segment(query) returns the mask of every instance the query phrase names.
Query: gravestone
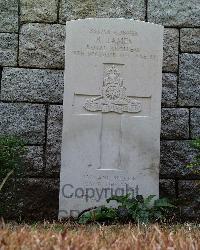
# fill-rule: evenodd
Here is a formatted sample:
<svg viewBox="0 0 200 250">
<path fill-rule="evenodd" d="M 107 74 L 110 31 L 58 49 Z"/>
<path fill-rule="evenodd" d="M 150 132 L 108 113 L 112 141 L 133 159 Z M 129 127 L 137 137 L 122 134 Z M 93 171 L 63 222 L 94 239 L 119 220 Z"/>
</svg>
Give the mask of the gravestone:
<svg viewBox="0 0 200 250">
<path fill-rule="evenodd" d="M 113 195 L 124 195 L 128 193 L 133 196 L 140 195 L 147 196 L 151 194 L 159 196 L 159 175 L 160 141 L 161 97 L 163 26 L 138 21 L 122 19 L 110 19 L 90 19 L 71 21 L 67 22 L 66 29 L 65 73 L 64 108 L 62 154 L 62 163 L 60 179 L 60 196 L 59 217 L 77 216 L 84 209 L 105 204 L 106 199 Z"/>
</svg>

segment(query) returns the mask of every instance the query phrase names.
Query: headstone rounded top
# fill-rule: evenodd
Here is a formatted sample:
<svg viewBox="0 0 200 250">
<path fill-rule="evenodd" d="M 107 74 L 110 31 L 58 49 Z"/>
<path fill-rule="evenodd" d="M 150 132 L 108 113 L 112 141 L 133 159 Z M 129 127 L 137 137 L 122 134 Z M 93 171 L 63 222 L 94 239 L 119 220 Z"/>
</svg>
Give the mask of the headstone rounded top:
<svg viewBox="0 0 200 250">
<path fill-rule="evenodd" d="M 116 18 L 112 18 L 96 17 L 86 17 L 88 18 L 73 19 L 69 21 L 66 21 L 66 25 L 67 24 L 71 22 L 86 22 L 90 21 L 95 22 L 93 21 L 102 22 L 100 21 L 105 22 L 111 21 L 109 22 L 116 21 L 114 22 L 120 21 L 133 22 L 141 24 L 150 25 L 154 25 L 159 27 L 163 27 L 164 29 L 164 26 L 160 24 L 153 23 L 140 20 L 138 20 L 131 18 L 122 18 L 124 17 Z"/>
</svg>

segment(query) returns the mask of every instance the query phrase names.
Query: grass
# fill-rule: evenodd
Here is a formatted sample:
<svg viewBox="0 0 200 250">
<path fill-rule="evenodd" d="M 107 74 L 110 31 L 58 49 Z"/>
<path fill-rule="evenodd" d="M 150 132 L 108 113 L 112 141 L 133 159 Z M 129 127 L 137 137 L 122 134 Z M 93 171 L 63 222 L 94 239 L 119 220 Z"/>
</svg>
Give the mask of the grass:
<svg viewBox="0 0 200 250">
<path fill-rule="evenodd" d="M 158 225 L 156 224 L 147 226 L 143 225 L 135 225 L 131 224 L 125 225 L 116 225 L 104 226 L 96 224 L 97 225 L 88 225 L 82 226 L 71 223 L 52 223 L 44 222 L 43 224 L 39 223 L 31 224 L 20 224 L 11 223 L 7 224 L 1 223 L 0 234 L 0 250 L 37 249 L 54 250 L 65 249 L 74 250 L 79 249 L 83 250 L 102 249 L 102 250 L 109 249 L 128 249 L 146 250 L 151 249 L 163 249 L 174 250 L 172 249 L 195 250 L 200 249 L 200 225 L 196 224 L 171 225 Z"/>
</svg>

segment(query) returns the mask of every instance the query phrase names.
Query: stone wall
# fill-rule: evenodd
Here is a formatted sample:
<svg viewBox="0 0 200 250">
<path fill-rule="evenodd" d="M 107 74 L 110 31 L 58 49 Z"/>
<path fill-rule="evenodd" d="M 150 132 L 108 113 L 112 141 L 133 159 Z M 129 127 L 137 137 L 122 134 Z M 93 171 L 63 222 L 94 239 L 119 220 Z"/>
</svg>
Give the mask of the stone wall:
<svg viewBox="0 0 200 250">
<path fill-rule="evenodd" d="M 0 134 L 16 134 L 25 140 L 27 145 L 26 166 L 23 178 L 15 182 L 19 194 L 18 203 L 10 215 L 15 217 L 19 215 L 24 216 L 46 218 L 56 216 L 58 205 L 58 188 L 59 180 L 62 116 L 63 75 L 64 63 L 64 52 L 65 20 L 90 17 L 119 17 L 132 18 L 161 24 L 165 25 L 164 40 L 163 80 L 162 115 L 161 148 L 160 191 L 162 195 L 174 198 L 184 198 L 189 199 L 189 207 L 182 206 L 183 215 L 193 218 L 199 214 L 197 198 L 200 198 L 196 182 L 200 177 L 184 166 L 195 157 L 196 151 L 190 147 L 190 141 L 200 136 L 200 5 L 198 0 L 111 0 L 30 0 L 0 0 L 0 73 L 1 84 L 0 91 Z M 6 193 L 4 200 L 9 201 L 10 193 Z"/>
</svg>

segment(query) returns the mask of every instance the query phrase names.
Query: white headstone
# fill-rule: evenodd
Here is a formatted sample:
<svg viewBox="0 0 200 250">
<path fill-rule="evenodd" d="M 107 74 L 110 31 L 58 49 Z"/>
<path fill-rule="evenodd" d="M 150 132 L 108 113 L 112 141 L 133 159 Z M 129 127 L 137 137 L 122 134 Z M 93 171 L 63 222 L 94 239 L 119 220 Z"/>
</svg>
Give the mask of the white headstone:
<svg viewBox="0 0 200 250">
<path fill-rule="evenodd" d="M 104 204 L 106 199 L 113 195 L 124 195 L 128 193 L 135 196 L 139 194 L 146 196 L 153 194 L 159 196 L 159 175 L 160 141 L 161 97 L 162 64 L 163 42 L 163 26 L 138 21 L 122 19 L 106 19 L 87 19 L 67 22 L 66 31 L 64 110 L 63 128 L 62 161 L 60 184 L 60 198 L 59 217 L 76 216 L 84 209 Z"/>
</svg>

